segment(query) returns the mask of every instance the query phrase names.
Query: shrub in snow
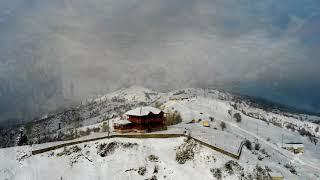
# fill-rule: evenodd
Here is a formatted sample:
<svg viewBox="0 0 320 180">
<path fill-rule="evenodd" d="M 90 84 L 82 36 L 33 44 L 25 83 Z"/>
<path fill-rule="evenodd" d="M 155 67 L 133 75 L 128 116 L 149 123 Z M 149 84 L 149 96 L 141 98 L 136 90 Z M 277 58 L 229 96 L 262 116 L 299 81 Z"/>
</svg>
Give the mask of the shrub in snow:
<svg viewBox="0 0 320 180">
<path fill-rule="evenodd" d="M 112 142 L 108 144 L 101 144 L 98 146 L 98 150 L 97 152 L 101 157 L 105 157 L 110 154 L 114 153 L 114 152 L 118 147 L 118 143 L 116 142 Z"/>
<path fill-rule="evenodd" d="M 158 162 L 159 158 L 158 156 L 153 155 L 149 155 L 148 158 L 149 161 L 154 162 Z"/>
<path fill-rule="evenodd" d="M 156 174 L 159 172 L 159 169 L 158 165 L 155 165 L 153 173 Z"/>
<path fill-rule="evenodd" d="M 236 121 L 237 122 L 239 122 L 237 123 L 241 122 L 242 118 L 240 114 L 241 113 L 235 113 L 233 116 L 234 119 L 235 117 Z"/>
<path fill-rule="evenodd" d="M 315 144 L 316 146 L 318 142 L 318 139 L 314 137 L 310 136 L 309 137 L 310 142 Z"/>
<path fill-rule="evenodd" d="M 151 178 L 145 179 L 148 180 L 157 180 L 157 176 L 153 175 Z"/>
<path fill-rule="evenodd" d="M 290 123 L 289 122 L 286 126 L 286 128 L 291 130 L 294 131 L 296 130 L 294 124 Z"/>
<path fill-rule="evenodd" d="M 292 164 L 287 163 L 287 164 L 284 165 L 284 167 L 288 169 L 291 173 L 297 175 L 297 172 L 295 168 Z"/>
<path fill-rule="evenodd" d="M 272 172 L 272 170 L 267 166 L 265 166 L 266 171 L 268 172 Z"/>
<path fill-rule="evenodd" d="M 272 121 L 271 119 L 271 123 L 276 126 L 282 128 L 283 127 L 282 123 L 278 122 L 277 121 L 273 119 Z"/>
<path fill-rule="evenodd" d="M 252 145 L 251 141 L 247 140 L 246 139 L 244 145 L 246 146 L 248 150 L 252 150 Z"/>
<path fill-rule="evenodd" d="M 103 122 L 101 126 L 101 131 L 103 132 L 107 132 L 109 128 L 109 127 L 107 122 Z"/>
<path fill-rule="evenodd" d="M 145 175 L 145 174 L 147 171 L 146 167 L 139 167 L 138 170 L 138 174 L 142 176 Z"/>
<path fill-rule="evenodd" d="M 166 116 L 166 122 L 168 126 L 178 124 L 182 122 L 182 118 L 179 112 L 177 111 L 173 111 L 175 112 L 169 112 Z"/>
<path fill-rule="evenodd" d="M 209 117 L 210 121 L 213 122 L 214 121 L 214 117 Z"/>
<path fill-rule="evenodd" d="M 139 145 L 136 143 L 129 143 L 131 142 L 125 143 L 121 143 L 113 141 L 114 142 L 112 142 L 108 144 L 102 143 L 104 144 L 99 144 L 97 147 L 98 151 L 97 149 L 97 155 L 98 153 L 101 157 L 105 157 L 115 152 L 116 149 L 120 147 L 125 148 L 131 148 L 136 147 Z"/>
<path fill-rule="evenodd" d="M 256 143 L 254 148 L 256 149 L 254 150 L 258 150 L 256 151 L 260 150 L 261 146 L 259 143 Z"/>
<path fill-rule="evenodd" d="M 221 122 L 220 125 L 220 126 L 222 130 L 226 129 L 226 125 L 225 122 Z"/>
<path fill-rule="evenodd" d="M 304 128 L 300 129 L 298 131 L 301 136 L 312 136 L 312 134 Z"/>
<path fill-rule="evenodd" d="M 124 148 L 133 148 L 138 146 L 138 144 L 137 143 L 133 143 L 129 142 L 127 143 L 120 143 L 120 145 Z"/>
<path fill-rule="evenodd" d="M 27 136 L 25 132 L 26 131 L 22 129 L 21 128 L 18 136 L 16 140 L 16 145 L 19 146 L 26 145 L 28 144 L 28 140 Z"/>
<path fill-rule="evenodd" d="M 48 155 L 48 157 L 51 157 L 55 155 L 55 153 L 54 152 L 50 152 Z"/>
<path fill-rule="evenodd" d="M 178 147 L 176 154 L 176 161 L 180 164 L 185 164 L 186 162 L 187 161 L 192 160 L 194 159 L 195 149 L 197 145 L 197 144 L 194 140 L 190 139 L 191 140 L 187 140 L 185 143 Z"/>
<path fill-rule="evenodd" d="M 318 125 L 315 129 L 315 132 L 318 133 L 319 131 L 319 127 Z"/>
<path fill-rule="evenodd" d="M 252 179 L 255 179 L 260 180 L 269 179 L 268 171 L 260 166 L 258 165 L 256 165 L 256 168 L 254 170 L 254 176 L 256 176 Z"/>
<path fill-rule="evenodd" d="M 236 111 L 238 108 L 237 104 L 235 103 L 234 104 L 230 104 Z"/>
<path fill-rule="evenodd" d="M 72 146 L 71 148 L 65 147 L 64 148 L 62 152 L 58 153 L 57 152 L 57 156 L 70 155 L 73 153 L 76 153 L 81 151 L 81 148 L 78 146 Z"/>
<path fill-rule="evenodd" d="M 228 174 L 232 175 L 234 173 L 231 165 L 228 161 L 224 166 L 225 169 Z"/>
<path fill-rule="evenodd" d="M 209 170 L 211 171 L 211 172 L 216 179 L 221 180 L 222 178 L 222 173 L 221 169 L 217 168 L 213 168 Z"/>
<path fill-rule="evenodd" d="M 243 169 L 238 163 L 238 162 L 232 160 L 228 161 L 224 166 L 224 170 L 225 169 L 227 173 L 231 175 L 237 172 L 242 172 L 243 170 Z"/>
<path fill-rule="evenodd" d="M 71 152 L 72 152 L 76 153 L 81 151 L 82 149 L 80 147 L 76 145 L 77 146 L 73 146 L 70 148 Z"/>
</svg>

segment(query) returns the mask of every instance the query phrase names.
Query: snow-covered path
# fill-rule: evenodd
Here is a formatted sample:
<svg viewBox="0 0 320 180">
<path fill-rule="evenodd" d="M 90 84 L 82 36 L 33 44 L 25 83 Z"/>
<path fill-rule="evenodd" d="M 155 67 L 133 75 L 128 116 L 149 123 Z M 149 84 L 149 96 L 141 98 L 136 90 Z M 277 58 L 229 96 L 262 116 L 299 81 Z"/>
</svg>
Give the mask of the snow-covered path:
<svg viewBox="0 0 320 180">
<path fill-rule="evenodd" d="M 301 159 L 294 154 L 280 147 L 272 142 L 267 141 L 266 139 L 251 131 L 247 130 L 242 127 L 238 127 L 240 125 L 231 120 L 226 115 L 220 112 L 227 112 L 228 108 L 219 102 L 211 102 L 207 100 L 205 103 L 201 103 L 197 102 L 202 100 L 193 100 L 196 102 L 192 105 L 192 101 L 188 105 L 186 102 L 176 101 L 169 104 L 170 107 L 174 107 L 184 114 L 187 118 L 192 119 L 198 115 L 201 114 L 208 117 L 213 116 L 219 117 L 219 120 L 224 122 L 231 127 L 228 131 L 232 134 L 235 134 L 244 138 L 248 138 L 252 140 L 257 140 L 265 145 L 271 148 L 276 152 L 287 159 L 289 161 L 300 164 L 309 168 L 313 169 L 320 172 L 320 164 L 316 164 L 306 160 Z M 242 126 L 247 127 L 243 124 L 250 123 L 255 120 L 258 126 L 265 122 L 242 115 L 243 118 Z M 215 107 L 219 107 L 221 111 L 217 111 Z M 218 103 L 220 104 L 218 106 L 213 104 Z M 244 122 L 250 120 L 248 119 L 252 120 L 249 122 Z M 195 128 L 192 128 L 194 132 Z M 214 141 L 210 143 L 215 143 Z"/>
</svg>

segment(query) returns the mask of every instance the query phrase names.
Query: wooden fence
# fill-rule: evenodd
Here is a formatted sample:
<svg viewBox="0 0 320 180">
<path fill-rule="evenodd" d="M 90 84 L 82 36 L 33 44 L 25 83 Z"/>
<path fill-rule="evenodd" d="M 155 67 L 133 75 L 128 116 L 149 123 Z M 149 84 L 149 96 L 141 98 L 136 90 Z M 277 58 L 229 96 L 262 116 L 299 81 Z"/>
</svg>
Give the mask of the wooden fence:
<svg viewBox="0 0 320 180">
<path fill-rule="evenodd" d="M 190 138 L 202 145 L 221 153 L 232 158 L 239 160 L 241 155 L 242 149 L 244 143 L 242 142 L 240 146 L 237 154 L 232 153 L 225 150 L 219 147 L 214 146 L 198 139 L 184 134 L 127 134 L 125 135 L 113 135 L 95 138 L 84 140 L 74 141 L 61 144 L 41 149 L 32 151 L 32 155 L 35 155 L 54 150 L 64 147 L 93 141 L 105 139 L 116 138 L 133 138 L 138 139 L 157 138 L 176 138 L 183 137 Z"/>
</svg>

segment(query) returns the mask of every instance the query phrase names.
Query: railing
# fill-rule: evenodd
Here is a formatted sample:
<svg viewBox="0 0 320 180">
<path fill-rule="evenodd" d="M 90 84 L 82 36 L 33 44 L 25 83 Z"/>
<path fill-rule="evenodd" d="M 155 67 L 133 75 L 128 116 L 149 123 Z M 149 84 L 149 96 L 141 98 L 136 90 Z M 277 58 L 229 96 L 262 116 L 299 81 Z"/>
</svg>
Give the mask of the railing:
<svg viewBox="0 0 320 180">
<path fill-rule="evenodd" d="M 87 142 L 105 139 L 116 138 L 134 138 L 138 139 L 157 138 L 176 138 L 183 137 L 190 138 L 194 140 L 200 144 L 209 148 L 216 151 L 235 159 L 239 160 L 241 155 L 242 149 L 244 144 L 244 140 L 241 144 L 238 150 L 238 154 L 235 154 L 227 151 L 219 147 L 217 147 L 202 141 L 193 137 L 183 134 L 128 134 L 124 135 L 115 135 L 107 136 L 96 138 L 84 140 L 76 141 L 65 143 L 50 147 L 32 151 L 32 155 L 35 155 L 54 150 L 64 147 Z"/>
</svg>

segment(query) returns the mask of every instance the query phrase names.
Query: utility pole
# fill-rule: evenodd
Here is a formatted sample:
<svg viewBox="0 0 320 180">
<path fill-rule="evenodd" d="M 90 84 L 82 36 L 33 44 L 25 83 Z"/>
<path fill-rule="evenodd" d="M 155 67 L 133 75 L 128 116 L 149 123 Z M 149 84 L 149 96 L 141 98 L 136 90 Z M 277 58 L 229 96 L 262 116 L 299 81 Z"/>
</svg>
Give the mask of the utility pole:
<svg viewBox="0 0 320 180">
<path fill-rule="evenodd" d="M 259 133 L 259 124 L 257 122 L 257 142 L 260 142 L 258 141 Z"/>
<path fill-rule="evenodd" d="M 108 121 L 108 138 L 110 134 L 110 121 L 109 123 L 110 119 L 106 120 Z M 105 117 L 106 119 L 106 114 Z"/>
</svg>

